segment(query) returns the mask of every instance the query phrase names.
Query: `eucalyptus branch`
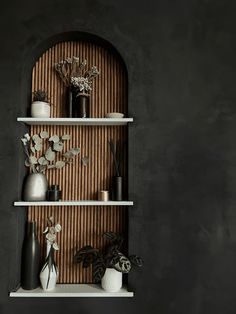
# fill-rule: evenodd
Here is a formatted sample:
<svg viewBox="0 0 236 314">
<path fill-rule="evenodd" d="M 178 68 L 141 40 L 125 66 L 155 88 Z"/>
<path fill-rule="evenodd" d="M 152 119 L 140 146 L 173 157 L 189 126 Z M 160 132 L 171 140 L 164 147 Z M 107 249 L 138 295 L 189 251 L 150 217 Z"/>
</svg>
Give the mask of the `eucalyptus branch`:
<svg viewBox="0 0 236 314">
<path fill-rule="evenodd" d="M 39 134 L 35 134 L 31 137 L 29 134 L 25 134 L 21 139 L 23 145 L 23 149 L 26 156 L 25 166 L 30 168 L 34 173 L 42 173 L 49 169 L 61 169 L 65 166 L 73 161 L 75 156 L 77 156 L 80 152 L 80 148 L 73 148 L 67 151 L 68 152 L 63 152 L 64 146 L 64 142 L 70 140 L 71 136 L 67 134 L 61 135 L 63 136 L 54 135 L 50 137 L 47 131 L 43 131 Z M 44 151 L 43 141 L 47 141 L 47 147 Z M 56 156 L 59 156 L 61 160 L 56 160 Z"/>
</svg>

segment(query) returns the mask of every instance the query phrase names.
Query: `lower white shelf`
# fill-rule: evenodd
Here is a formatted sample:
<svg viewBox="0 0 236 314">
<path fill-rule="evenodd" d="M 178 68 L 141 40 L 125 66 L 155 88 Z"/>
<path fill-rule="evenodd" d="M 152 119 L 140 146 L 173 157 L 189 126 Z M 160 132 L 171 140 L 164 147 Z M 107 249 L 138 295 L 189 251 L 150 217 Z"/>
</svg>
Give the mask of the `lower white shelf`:
<svg viewBox="0 0 236 314">
<path fill-rule="evenodd" d="M 117 292 L 107 292 L 100 287 L 100 285 L 90 284 L 57 284 L 55 289 L 51 291 L 45 291 L 40 288 L 37 288 L 33 290 L 25 290 L 20 288 L 15 292 L 10 292 L 10 297 L 133 297 L 135 293 L 127 291 L 127 288 L 123 287 Z"/>
</svg>

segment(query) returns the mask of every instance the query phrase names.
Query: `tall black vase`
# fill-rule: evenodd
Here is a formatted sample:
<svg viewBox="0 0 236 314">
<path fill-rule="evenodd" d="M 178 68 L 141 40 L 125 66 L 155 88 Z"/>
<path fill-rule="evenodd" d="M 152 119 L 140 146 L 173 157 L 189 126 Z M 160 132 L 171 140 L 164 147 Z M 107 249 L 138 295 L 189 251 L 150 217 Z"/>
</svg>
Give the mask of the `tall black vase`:
<svg viewBox="0 0 236 314">
<path fill-rule="evenodd" d="M 77 95 L 74 93 L 72 93 L 72 117 L 79 118 L 89 118 L 90 114 L 89 105 L 89 95 L 85 94 L 81 94 Z"/>
<path fill-rule="evenodd" d="M 123 199 L 123 177 L 119 176 L 115 176 L 114 178 L 113 176 L 112 185 L 112 200 L 117 201 L 122 201 Z"/>
<path fill-rule="evenodd" d="M 21 270 L 22 268 L 21 277 L 21 285 L 23 289 L 27 290 L 31 290 L 37 288 L 39 285 L 40 258 L 40 249 L 38 239 L 36 233 L 36 222 L 34 221 L 32 222 L 28 222 L 27 229 L 27 234 L 24 241 L 22 253 L 22 265 Z"/>
<path fill-rule="evenodd" d="M 68 88 L 67 91 L 67 96 L 66 109 L 66 113 L 67 117 L 72 118 L 72 113 L 73 99 L 75 98 L 74 93 L 71 88 Z"/>
</svg>

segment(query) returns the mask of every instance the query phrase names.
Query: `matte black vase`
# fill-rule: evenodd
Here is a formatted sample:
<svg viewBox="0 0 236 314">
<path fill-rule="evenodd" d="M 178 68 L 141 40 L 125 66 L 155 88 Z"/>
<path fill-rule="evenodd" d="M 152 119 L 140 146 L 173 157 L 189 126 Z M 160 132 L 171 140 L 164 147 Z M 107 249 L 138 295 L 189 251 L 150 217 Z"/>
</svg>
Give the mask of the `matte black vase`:
<svg viewBox="0 0 236 314">
<path fill-rule="evenodd" d="M 112 200 L 117 201 L 122 201 L 123 199 L 123 177 L 119 176 L 115 176 L 114 178 L 113 176 L 112 185 Z"/>
<path fill-rule="evenodd" d="M 27 229 L 27 234 L 24 241 L 22 255 L 22 263 L 21 270 L 22 268 L 21 277 L 21 285 L 23 289 L 27 290 L 31 290 L 37 288 L 39 285 L 40 258 L 40 249 L 39 244 L 36 233 L 36 222 L 34 221 L 32 222 L 28 222 Z"/>
<path fill-rule="evenodd" d="M 73 96 L 72 103 L 72 117 L 79 118 L 89 118 L 90 113 L 89 112 L 89 95 L 85 94 L 80 94 L 76 96 L 75 97 L 75 93 L 72 93 L 72 98 Z"/>
</svg>

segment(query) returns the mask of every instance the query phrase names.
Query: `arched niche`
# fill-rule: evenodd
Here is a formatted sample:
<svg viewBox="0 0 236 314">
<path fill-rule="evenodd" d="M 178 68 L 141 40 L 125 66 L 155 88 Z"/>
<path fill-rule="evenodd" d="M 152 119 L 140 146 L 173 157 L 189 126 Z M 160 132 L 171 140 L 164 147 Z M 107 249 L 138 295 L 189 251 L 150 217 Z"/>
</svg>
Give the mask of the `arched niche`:
<svg viewBox="0 0 236 314">
<path fill-rule="evenodd" d="M 107 112 L 122 112 L 127 116 L 128 111 L 127 96 L 127 73 L 125 65 L 119 54 L 113 46 L 105 41 L 95 36 L 84 34 L 71 33 L 59 36 L 41 45 L 31 73 L 31 92 L 38 89 L 46 89 L 52 104 L 51 117 L 63 117 L 65 113 L 66 99 L 66 88 L 53 68 L 53 64 L 67 57 L 76 56 L 87 60 L 88 66 L 96 65 L 100 72 L 99 77 L 95 79 L 91 96 L 91 118 L 104 117 Z M 58 184 L 62 190 L 62 200 L 96 200 L 98 190 L 109 190 L 111 185 L 111 179 L 114 174 L 113 160 L 108 144 L 109 139 L 125 143 L 123 154 L 123 175 L 126 179 L 125 190 L 126 197 L 128 197 L 127 184 L 128 179 L 127 158 L 127 128 L 120 126 L 30 126 L 30 135 L 38 133 L 45 129 L 51 135 L 56 134 L 60 135 L 69 134 L 73 137 L 67 147 L 81 147 L 80 157 L 74 163 L 61 170 L 48 170 L 46 174 L 50 184 Z M 38 206 L 28 208 L 28 220 L 36 220 L 38 224 L 38 232 L 43 257 L 45 250 L 45 239 L 42 231 L 45 225 L 47 216 L 53 216 L 62 226 L 62 231 L 59 235 L 58 241 L 61 249 L 56 255 L 56 259 L 59 269 L 59 283 L 92 283 L 91 269 L 85 270 L 73 263 L 73 257 L 76 250 L 86 244 L 90 244 L 101 249 L 105 244 L 102 236 L 103 232 L 110 231 L 127 234 L 128 219 L 127 208 L 115 206 L 92 206 L 84 207 L 78 206 L 64 207 Z M 85 167 L 81 161 L 81 157 L 89 157 L 89 164 Z"/>
</svg>

